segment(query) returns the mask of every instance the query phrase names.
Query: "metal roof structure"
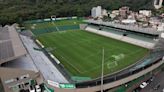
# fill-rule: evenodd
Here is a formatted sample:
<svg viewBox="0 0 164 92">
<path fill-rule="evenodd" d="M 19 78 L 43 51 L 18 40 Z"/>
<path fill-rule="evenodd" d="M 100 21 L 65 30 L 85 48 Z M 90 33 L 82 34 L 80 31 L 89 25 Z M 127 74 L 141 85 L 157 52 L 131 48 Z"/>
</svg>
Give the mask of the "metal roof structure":
<svg viewBox="0 0 164 92">
<path fill-rule="evenodd" d="M 13 24 L 12 26 L 10 26 L 0 27 L 0 64 L 5 63 L 5 62 L 13 60 L 22 56 L 26 54 L 27 53 L 26 50 L 21 41 L 21 39 L 20 39 L 15 27 L 14 26 Z"/>
</svg>

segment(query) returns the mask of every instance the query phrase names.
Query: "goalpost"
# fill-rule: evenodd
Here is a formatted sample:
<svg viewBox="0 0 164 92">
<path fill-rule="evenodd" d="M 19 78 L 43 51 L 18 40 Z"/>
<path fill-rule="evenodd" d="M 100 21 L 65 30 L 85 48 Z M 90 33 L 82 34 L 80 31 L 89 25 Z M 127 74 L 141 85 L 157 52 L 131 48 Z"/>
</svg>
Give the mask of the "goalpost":
<svg viewBox="0 0 164 92">
<path fill-rule="evenodd" d="M 52 15 L 51 17 L 51 21 L 56 21 L 56 15 Z"/>
</svg>

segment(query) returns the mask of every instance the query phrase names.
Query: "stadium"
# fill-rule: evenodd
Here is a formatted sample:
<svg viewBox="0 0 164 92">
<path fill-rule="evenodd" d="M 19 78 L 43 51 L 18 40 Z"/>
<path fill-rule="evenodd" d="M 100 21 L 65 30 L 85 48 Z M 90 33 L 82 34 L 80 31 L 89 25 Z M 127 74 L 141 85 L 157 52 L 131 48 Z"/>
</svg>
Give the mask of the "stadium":
<svg viewBox="0 0 164 92">
<path fill-rule="evenodd" d="M 73 92 L 75 90 L 79 92 L 89 92 L 100 91 L 101 80 L 102 76 L 102 70 L 103 72 L 103 82 L 104 84 L 103 89 L 106 90 L 116 87 L 129 82 L 138 78 L 150 72 L 159 67 L 163 64 L 163 57 L 164 53 L 163 52 L 164 48 L 161 46 L 164 44 L 164 40 L 161 32 L 156 32 L 153 30 L 144 28 L 142 29 L 136 28 L 132 26 L 128 27 L 122 25 L 118 25 L 111 23 L 104 23 L 99 21 L 91 20 L 86 20 L 81 18 L 71 17 L 73 18 L 58 18 L 53 20 L 49 19 L 36 20 L 28 21 L 24 22 L 25 29 L 27 29 L 30 31 L 22 31 L 21 34 L 31 37 L 35 43 L 40 47 L 34 48 L 35 50 L 44 52 L 44 53 L 58 69 L 70 83 L 70 87 L 68 91 Z M 55 85 L 55 89 L 59 90 L 59 92 L 64 92 L 68 89 L 57 89 L 60 87 Z M 102 59 L 104 59 L 104 63 L 102 65 Z M 57 82 L 56 85 L 60 85 Z"/>
</svg>

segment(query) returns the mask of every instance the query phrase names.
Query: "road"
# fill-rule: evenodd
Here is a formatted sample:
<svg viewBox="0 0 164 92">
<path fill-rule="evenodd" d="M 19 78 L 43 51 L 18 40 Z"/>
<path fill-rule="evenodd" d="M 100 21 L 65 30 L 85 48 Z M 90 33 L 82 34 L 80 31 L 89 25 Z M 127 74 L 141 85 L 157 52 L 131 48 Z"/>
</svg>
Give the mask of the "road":
<svg viewBox="0 0 164 92">
<path fill-rule="evenodd" d="M 151 82 L 148 86 L 141 90 L 141 92 L 162 92 L 162 89 L 164 89 L 164 72 L 159 73 L 156 77 L 155 75 L 155 77 L 152 83 Z M 160 86 L 158 90 L 154 90 L 153 88 L 157 85 L 160 84 Z"/>
<path fill-rule="evenodd" d="M 28 37 L 22 35 L 20 36 L 22 40 L 28 51 L 28 52 L 37 68 L 43 75 L 43 78 L 44 76 L 45 80 L 49 80 L 60 83 L 68 83 L 67 79 L 63 76 L 60 72 L 52 63 L 48 58 L 42 51 L 38 51 L 34 50 L 34 46 L 35 48 L 39 48 L 33 41 L 33 40 Z"/>
</svg>

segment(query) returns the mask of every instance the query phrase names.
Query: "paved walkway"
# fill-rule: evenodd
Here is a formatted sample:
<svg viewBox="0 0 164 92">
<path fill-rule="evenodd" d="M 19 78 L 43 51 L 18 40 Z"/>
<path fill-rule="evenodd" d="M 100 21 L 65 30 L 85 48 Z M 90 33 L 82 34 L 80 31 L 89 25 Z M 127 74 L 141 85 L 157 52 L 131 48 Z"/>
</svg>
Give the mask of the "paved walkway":
<svg viewBox="0 0 164 92">
<path fill-rule="evenodd" d="M 34 50 L 34 46 L 36 48 L 40 48 L 32 41 L 34 40 L 32 40 L 28 37 L 21 35 L 21 38 L 28 51 L 28 52 L 30 55 L 32 59 L 38 70 L 42 73 L 44 78 L 46 79 L 44 80 L 49 80 L 54 81 L 60 83 L 68 83 L 68 81 L 66 79 L 59 71 L 52 63 L 48 58 L 43 52 Z"/>
</svg>

